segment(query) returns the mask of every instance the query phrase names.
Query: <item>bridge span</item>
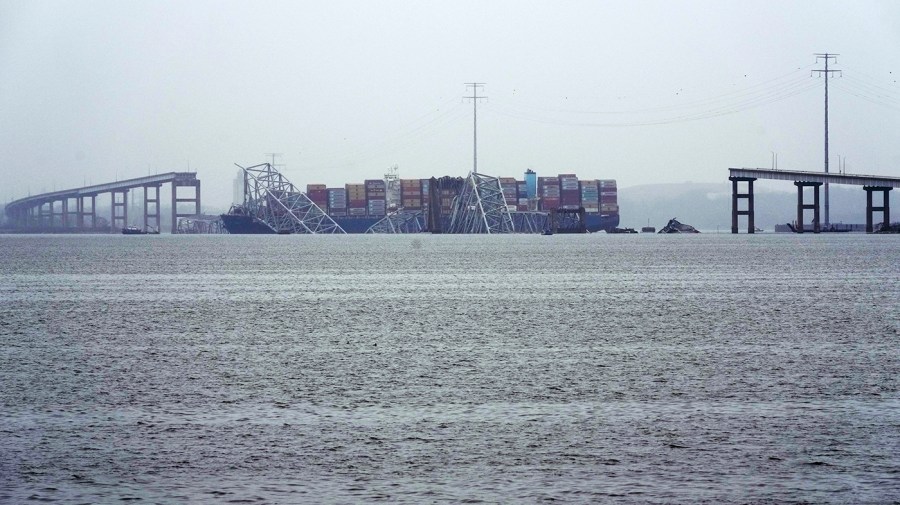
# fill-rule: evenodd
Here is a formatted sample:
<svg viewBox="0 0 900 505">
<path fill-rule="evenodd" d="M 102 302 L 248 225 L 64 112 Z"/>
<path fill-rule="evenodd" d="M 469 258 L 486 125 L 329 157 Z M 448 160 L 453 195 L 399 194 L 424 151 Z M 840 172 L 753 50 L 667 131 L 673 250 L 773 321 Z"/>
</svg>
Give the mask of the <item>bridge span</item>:
<svg viewBox="0 0 900 505">
<path fill-rule="evenodd" d="M 867 203 L 866 212 L 866 233 L 873 233 L 873 212 L 881 212 L 886 225 L 890 225 L 890 215 L 889 192 L 894 188 L 900 188 L 900 178 L 868 175 L 754 168 L 729 168 L 729 179 L 732 183 L 732 233 L 738 233 L 738 216 L 747 215 L 748 233 L 755 233 L 753 182 L 758 179 L 781 180 L 793 181 L 798 190 L 797 219 L 797 232 L 804 233 L 804 210 L 813 210 L 813 233 L 820 233 L 820 210 L 819 187 L 825 184 L 840 184 L 861 186 L 866 192 Z M 804 202 L 804 191 L 806 187 L 813 187 L 813 203 Z M 873 206 L 873 195 L 876 191 L 882 193 L 882 205 Z M 742 182 L 747 183 L 747 193 L 739 192 L 738 185 Z M 746 206 L 742 211 L 739 207 L 739 200 L 746 200 Z"/>
<path fill-rule="evenodd" d="M 194 172 L 172 172 L 161 174 L 35 195 L 13 201 L 6 205 L 5 212 L 11 225 L 16 229 L 35 232 L 66 231 L 83 231 L 98 230 L 97 196 L 108 193 L 110 197 L 110 232 L 118 232 L 128 224 L 128 194 L 131 189 L 143 188 L 143 229 L 159 231 L 161 224 L 160 199 L 160 187 L 165 184 L 171 184 L 171 233 L 177 232 L 177 218 L 200 215 L 200 181 Z M 179 204 L 193 203 L 193 212 L 184 213 L 178 212 Z M 192 194 L 186 196 L 178 192 L 178 187 L 193 187 Z"/>
</svg>

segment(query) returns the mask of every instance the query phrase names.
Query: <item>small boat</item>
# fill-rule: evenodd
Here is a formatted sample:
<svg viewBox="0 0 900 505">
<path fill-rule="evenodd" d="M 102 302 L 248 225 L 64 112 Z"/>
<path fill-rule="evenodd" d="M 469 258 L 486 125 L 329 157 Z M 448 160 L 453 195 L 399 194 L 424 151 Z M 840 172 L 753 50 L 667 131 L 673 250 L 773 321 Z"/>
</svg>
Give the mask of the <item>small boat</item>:
<svg viewBox="0 0 900 505">
<path fill-rule="evenodd" d="M 130 225 L 122 229 L 122 235 L 144 235 L 148 233 L 146 231 L 136 226 Z"/>
<path fill-rule="evenodd" d="M 546 229 L 542 231 L 541 235 L 548 236 L 554 235 L 553 234 L 553 233 L 550 229 Z"/>
</svg>

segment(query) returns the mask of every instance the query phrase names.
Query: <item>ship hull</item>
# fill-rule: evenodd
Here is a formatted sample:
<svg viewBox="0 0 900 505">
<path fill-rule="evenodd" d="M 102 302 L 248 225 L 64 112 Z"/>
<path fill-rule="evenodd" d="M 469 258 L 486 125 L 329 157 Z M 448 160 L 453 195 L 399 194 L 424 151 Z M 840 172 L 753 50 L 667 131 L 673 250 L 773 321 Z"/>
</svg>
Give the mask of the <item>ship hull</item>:
<svg viewBox="0 0 900 505">
<path fill-rule="evenodd" d="M 360 234 L 364 233 L 373 225 L 384 217 L 354 216 L 332 216 L 332 218 L 347 234 Z"/>
<path fill-rule="evenodd" d="M 620 220 L 618 214 L 611 214 L 607 215 L 599 214 L 584 214 L 585 226 L 588 232 L 595 232 L 604 231 L 608 232 L 618 227 Z"/>
<path fill-rule="evenodd" d="M 228 233 L 233 234 L 275 234 L 275 231 L 265 224 L 250 216 L 237 214 L 221 214 L 223 226 Z"/>
<path fill-rule="evenodd" d="M 224 228 L 231 234 L 276 234 L 273 230 L 263 223 L 247 215 L 223 214 L 221 216 Z M 379 217 L 335 217 L 331 218 L 348 234 L 363 234 L 374 224 L 382 218 Z M 585 224 L 587 231 L 593 232 L 614 230 L 619 224 L 619 215 L 585 214 Z"/>
</svg>

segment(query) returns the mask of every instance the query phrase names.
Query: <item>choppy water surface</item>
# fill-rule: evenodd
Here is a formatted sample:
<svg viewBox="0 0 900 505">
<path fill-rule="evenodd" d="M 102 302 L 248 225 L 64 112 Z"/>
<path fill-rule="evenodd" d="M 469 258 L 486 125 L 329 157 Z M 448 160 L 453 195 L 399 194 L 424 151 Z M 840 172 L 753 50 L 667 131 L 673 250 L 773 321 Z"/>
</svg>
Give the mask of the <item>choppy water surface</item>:
<svg viewBox="0 0 900 505">
<path fill-rule="evenodd" d="M 79 502 L 350 502 L 533 501 L 653 503 L 688 502 L 755 502 L 880 503 L 900 500 L 900 237 L 787 235 L 595 236 L 454 237 L 450 236 L 251 237 L 247 236 L 0 236 L 0 502 L 48 501 Z"/>
</svg>

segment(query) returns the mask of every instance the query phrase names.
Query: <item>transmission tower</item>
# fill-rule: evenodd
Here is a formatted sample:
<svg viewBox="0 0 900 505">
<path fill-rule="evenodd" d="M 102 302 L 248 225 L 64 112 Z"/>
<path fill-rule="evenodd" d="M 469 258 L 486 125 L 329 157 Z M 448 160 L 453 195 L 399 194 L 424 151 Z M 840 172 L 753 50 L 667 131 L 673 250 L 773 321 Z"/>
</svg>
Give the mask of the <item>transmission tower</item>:
<svg viewBox="0 0 900 505">
<path fill-rule="evenodd" d="M 829 141 L 828 118 L 828 80 L 831 73 L 840 73 L 840 70 L 829 70 L 829 63 L 832 59 L 836 64 L 836 57 L 839 54 L 825 53 L 816 53 L 816 63 L 824 59 L 825 69 L 811 70 L 819 75 L 824 74 L 825 80 L 825 106 L 824 123 L 825 127 L 824 132 L 824 172 L 829 173 Z M 829 185 L 826 181 L 824 185 L 824 222 L 826 228 L 830 226 L 829 205 Z"/>
<path fill-rule="evenodd" d="M 473 167 L 472 172 L 477 174 L 477 106 L 478 100 L 488 98 L 485 96 L 478 96 L 478 90 L 484 88 L 484 83 L 473 82 L 471 83 L 465 83 L 467 90 L 471 88 L 472 90 L 472 96 L 463 97 L 472 100 L 473 104 Z"/>
</svg>

